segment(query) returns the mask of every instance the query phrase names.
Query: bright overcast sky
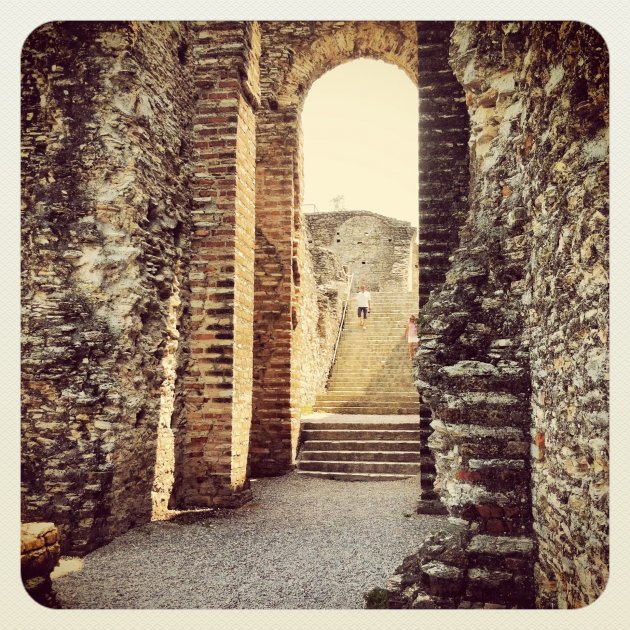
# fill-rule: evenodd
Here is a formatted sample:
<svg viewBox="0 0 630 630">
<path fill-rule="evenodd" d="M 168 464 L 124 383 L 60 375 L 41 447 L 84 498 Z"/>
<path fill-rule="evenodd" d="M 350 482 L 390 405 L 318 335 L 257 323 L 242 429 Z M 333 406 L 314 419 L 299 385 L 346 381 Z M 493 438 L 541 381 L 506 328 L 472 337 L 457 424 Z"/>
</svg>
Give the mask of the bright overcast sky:
<svg viewBox="0 0 630 630">
<path fill-rule="evenodd" d="M 302 118 L 304 141 L 304 171 L 305 181 L 304 204 L 315 204 L 320 212 L 334 209 L 333 198 L 342 194 L 346 210 L 368 210 L 410 222 L 413 226 L 418 226 L 418 97 L 416 87 L 404 72 L 395 66 L 381 61 L 360 59 L 339 66 L 328 72 L 315 82 L 306 97 Z M 305 206 L 304 211 L 313 211 L 312 207 Z"/>
</svg>

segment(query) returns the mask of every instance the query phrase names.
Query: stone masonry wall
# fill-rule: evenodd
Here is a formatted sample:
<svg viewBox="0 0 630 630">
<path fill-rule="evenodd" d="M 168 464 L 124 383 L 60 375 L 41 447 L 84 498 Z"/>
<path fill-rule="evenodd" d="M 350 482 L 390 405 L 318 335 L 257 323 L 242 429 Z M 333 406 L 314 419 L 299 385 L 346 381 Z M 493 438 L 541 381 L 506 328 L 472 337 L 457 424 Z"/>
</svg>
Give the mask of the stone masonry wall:
<svg viewBox="0 0 630 630">
<path fill-rule="evenodd" d="M 531 222 L 531 264 L 528 270 L 523 305 L 527 313 L 532 389 L 532 503 L 538 554 L 535 569 L 539 607 L 577 608 L 590 604 L 603 592 L 608 576 L 608 298 L 608 56 L 605 43 L 595 31 L 584 24 L 570 23 L 531 26 L 525 44 L 527 50 L 516 69 L 521 92 L 525 174 L 533 180 L 526 197 L 527 220 Z"/>
<path fill-rule="evenodd" d="M 20 533 L 20 558 L 22 582 L 26 591 L 36 602 L 49 607 L 58 608 L 55 595 L 52 587 L 51 574 L 60 559 L 60 549 L 58 529 L 52 523 L 40 522 L 22 523 Z"/>
<path fill-rule="evenodd" d="M 309 226 L 308 216 L 306 214 L 301 222 L 303 232 L 299 267 L 301 271 L 301 299 L 298 304 L 298 319 L 297 336 L 295 343 L 300 359 L 298 363 L 300 388 L 299 397 L 299 406 L 301 410 L 309 410 L 313 406 L 316 396 L 325 390 L 332 361 L 344 301 L 348 292 L 348 279 L 342 269 L 343 265 L 340 259 L 328 248 L 318 243 Z"/>
<path fill-rule="evenodd" d="M 24 340 L 22 350 L 23 439 L 22 450 L 23 520 L 55 521 L 66 553 L 85 553 L 160 510 L 172 482 L 172 466 L 155 467 L 158 449 L 168 447 L 168 427 L 160 425 L 169 415 L 162 406 L 178 405 L 173 384 L 173 362 L 182 365 L 176 327 L 180 300 L 178 270 L 186 265 L 190 219 L 190 194 L 187 187 L 189 146 L 185 142 L 191 120 L 190 70 L 188 54 L 189 26 L 172 23 L 69 23 L 46 23 L 31 34 L 22 49 L 23 95 L 22 120 L 23 144 L 22 295 Z"/>
<path fill-rule="evenodd" d="M 309 213 L 305 215 L 312 236 L 313 244 L 329 248 L 346 268 L 349 275 L 354 274 L 353 286 L 357 290 L 363 283 L 369 291 L 389 290 L 410 291 L 413 283 L 412 272 L 414 262 L 411 251 L 416 248 L 416 230 L 407 222 L 389 218 L 368 211 L 343 211 L 339 212 Z"/>
<path fill-rule="evenodd" d="M 465 528 L 457 545 L 442 538 L 425 548 L 417 562 L 408 559 L 400 574 L 403 584 L 419 565 L 418 581 L 431 589 L 432 579 L 448 590 L 450 606 L 576 607 L 591 602 L 602 589 L 607 573 L 606 447 L 606 337 L 607 61 L 602 41 L 588 26 L 574 23 L 458 23 L 452 37 L 451 62 L 466 92 L 472 125 L 470 211 L 443 288 L 431 297 L 423 313 L 418 387 L 433 411 L 431 446 L 436 454 L 439 488 L 453 520 Z M 413 600 L 401 604 L 428 607 L 425 596 L 416 589 Z"/>
</svg>

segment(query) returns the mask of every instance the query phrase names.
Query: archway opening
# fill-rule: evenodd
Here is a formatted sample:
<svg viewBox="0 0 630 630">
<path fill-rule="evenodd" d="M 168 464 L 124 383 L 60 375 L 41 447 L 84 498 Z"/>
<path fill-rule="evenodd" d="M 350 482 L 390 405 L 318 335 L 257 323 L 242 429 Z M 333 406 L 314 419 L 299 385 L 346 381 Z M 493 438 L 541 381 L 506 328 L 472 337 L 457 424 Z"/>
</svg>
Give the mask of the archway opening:
<svg viewBox="0 0 630 630">
<path fill-rule="evenodd" d="M 363 210 L 410 222 L 412 226 L 418 226 L 418 89 L 405 73 L 395 65 L 378 60 L 362 58 L 342 64 L 327 72 L 314 83 L 305 98 L 301 116 L 304 152 L 304 211 Z"/>
<path fill-rule="evenodd" d="M 319 302 L 318 341 L 321 348 L 330 348 L 330 334 L 339 335 L 327 359 L 332 368 L 315 381 L 306 370 L 318 369 L 317 357 L 307 355 L 317 344 L 308 339 L 307 325 L 293 339 L 301 360 L 292 367 L 299 372 L 300 406 L 315 413 L 305 414 L 301 433 L 304 444 L 298 460 L 298 471 L 343 479 L 405 477 L 419 473 L 419 444 L 413 446 L 411 454 L 400 453 L 396 444 L 375 446 L 383 436 L 374 432 L 392 423 L 409 432 L 408 446 L 419 439 L 418 426 L 419 400 L 413 382 L 412 365 L 403 331 L 412 316 L 418 315 L 418 94 L 416 84 L 397 66 L 375 59 L 363 58 L 338 65 L 315 81 L 302 103 L 301 116 L 303 171 L 302 211 Z M 374 452 L 354 452 L 354 442 L 348 439 L 345 454 L 309 450 L 310 427 L 321 420 L 320 432 L 330 423 L 343 422 L 353 433 L 362 432 L 361 444 L 372 443 Z M 358 313 L 366 294 L 359 291 L 363 285 L 370 295 L 369 312 Z M 308 318 L 309 305 L 298 303 L 298 322 Z"/>
</svg>

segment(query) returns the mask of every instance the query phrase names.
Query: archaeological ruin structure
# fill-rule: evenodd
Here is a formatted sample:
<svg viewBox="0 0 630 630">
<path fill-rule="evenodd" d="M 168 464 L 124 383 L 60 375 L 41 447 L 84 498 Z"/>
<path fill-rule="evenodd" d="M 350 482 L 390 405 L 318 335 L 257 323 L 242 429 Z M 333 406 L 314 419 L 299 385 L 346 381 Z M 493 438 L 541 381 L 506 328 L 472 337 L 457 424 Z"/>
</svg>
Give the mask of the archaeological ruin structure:
<svg viewBox="0 0 630 630">
<path fill-rule="evenodd" d="M 325 387 L 346 283 L 336 245 L 365 238 L 402 239 L 390 260 L 376 243 L 368 259 L 347 258 L 346 267 L 365 263 L 375 284 L 382 268 L 418 293 L 421 338 L 413 368 L 430 467 L 423 467 L 417 510 L 445 511 L 460 532 L 418 541 L 419 552 L 403 560 L 388 584 L 390 608 L 578 608 L 595 601 L 606 586 L 608 563 L 608 51 L 596 30 L 580 22 L 224 22 L 67 22 L 42 24 L 26 40 L 22 52 L 22 522 L 53 522 L 59 534 L 37 528 L 38 546 L 83 555 L 172 508 L 239 507 L 251 499 L 250 478 L 283 474 L 294 469 L 302 414 Z M 301 110 L 311 85 L 324 73 L 342 63 L 366 56 L 396 65 L 417 85 L 419 108 L 419 225 L 416 245 L 412 227 L 366 213 L 304 216 Z"/>
</svg>

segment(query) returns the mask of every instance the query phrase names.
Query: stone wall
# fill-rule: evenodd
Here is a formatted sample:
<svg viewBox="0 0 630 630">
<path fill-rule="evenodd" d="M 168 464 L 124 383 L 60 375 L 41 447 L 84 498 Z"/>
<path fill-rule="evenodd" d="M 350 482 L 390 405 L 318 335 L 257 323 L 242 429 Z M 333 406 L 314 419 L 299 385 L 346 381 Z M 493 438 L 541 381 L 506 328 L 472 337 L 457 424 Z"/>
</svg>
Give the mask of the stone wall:
<svg viewBox="0 0 630 630">
<path fill-rule="evenodd" d="M 294 341 L 300 360 L 294 368 L 299 371 L 298 379 L 300 386 L 297 403 L 301 411 L 310 411 L 314 405 L 316 396 L 325 390 L 330 369 L 344 301 L 348 291 L 348 280 L 342 270 L 342 262 L 327 248 L 316 245 L 308 221 L 303 219 L 299 253 L 299 267 L 301 271 L 300 294 L 297 311 L 298 324 Z"/>
<path fill-rule="evenodd" d="M 172 466 L 155 467 L 158 449 L 168 449 L 170 406 L 177 406 L 173 364 L 182 364 L 175 325 L 180 303 L 178 270 L 186 267 L 191 208 L 188 178 L 189 145 L 185 142 L 191 120 L 190 66 L 188 54 L 189 26 L 170 23 L 70 23 L 43 25 L 29 36 L 22 51 L 23 89 L 22 128 L 23 134 L 22 263 L 23 344 L 22 349 L 23 438 L 22 451 L 23 520 L 53 521 L 58 525 L 65 552 L 83 553 L 151 517 L 153 509 L 160 510 L 172 484 Z"/>
<path fill-rule="evenodd" d="M 527 271 L 523 307 L 527 309 L 527 335 L 530 347 L 532 395 L 532 503 L 538 555 L 536 564 L 537 604 L 542 607 L 576 608 L 590 604 L 603 592 L 608 576 L 608 298 L 608 55 L 605 43 L 591 27 L 574 22 L 548 25 L 535 24 L 526 33 L 527 52 L 516 66 L 522 124 L 524 175 L 515 185 L 531 182 L 523 198 L 531 228 L 531 263 Z"/>
<path fill-rule="evenodd" d="M 417 263 L 412 254 L 417 249 L 416 229 L 406 222 L 365 211 L 342 211 L 338 212 L 310 213 L 305 215 L 314 245 L 321 247 L 327 247 L 346 268 L 349 275 L 354 274 L 353 288 L 358 289 L 363 283 L 369 291 L 399 290 L 404 292 L 412 290 Z"/>
<path fill-rule="evenodd" d="M 20 535 L 20 552 L 21 576 L 25 590 L 35 601 L 45 606 L 57 608 L 58 606 L 52 587 L 51 574 L 58 562 L 61 554 L 59 540 L 59 533 L 53 523 L 38 522 L 22 523 Z"/>
<path fill-rule="evenodd" d="M 453 521 L 461 524 L 465 531 L 454 547 L 465 551 L 462 557 L 447 540 L 434 541 L 417 561 L 407 560 L 400 573 L 403 584 L 416 569 L 418 589 L 400 605 L 422 607 L 441 606 L 439 599 L 426 598 L 432 575 L 447 589 L 451 606 L 579 607 L 593 601 L 604 586 L 607 573 L 607 119 L 607 57 L 602 41 L 589 26 L 573 23 L 458 23 L 452 36 L 451 63 L 465 91 L 471 120 L 471 171 L 470 210 L 443 287 L 432 295 L 422 313 L 420 350 L 417 364 L 418 388 L 433 414 L 431 446 L 435 452 L 439 489 Z"/>
</svg>

